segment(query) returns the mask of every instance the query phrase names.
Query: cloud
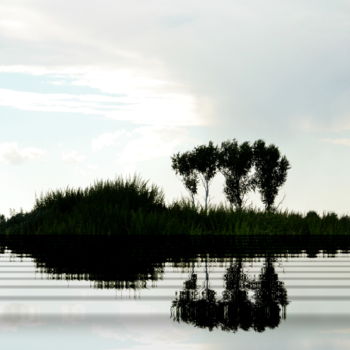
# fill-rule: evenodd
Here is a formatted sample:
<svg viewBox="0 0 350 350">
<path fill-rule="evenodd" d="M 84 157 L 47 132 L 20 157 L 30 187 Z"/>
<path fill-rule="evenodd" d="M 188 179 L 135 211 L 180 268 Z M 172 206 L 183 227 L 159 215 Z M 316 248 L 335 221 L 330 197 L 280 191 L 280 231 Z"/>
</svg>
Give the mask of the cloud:
<svg viewBox="0 0 350 350">
<path fill-rule="evenodd" d="M 144 127 L 140 127 L 129 131 L 124 129 L 117 130 L 113 132 L 109 132 L 99 135 L 92 140 L 91 145 L 93 151 L 101 151 L 106 148 L 114 147 L 118 152 L 117 158 L 118 162 L 129 165 L 144 161 L 161 157 L 169 157 L 178 148 L 191 141 L 185 128 L 176 127 L 146 126 Z"/>
<path fill-rule="evenodd" d="M 6 89 L 0 89 L 0 106 L 12 107 L 23 110 L 54 112 L 63 112 L 89 114 L 101 114 L 113 111 L 113 106 L 116 110 L 118 107 L 118 102 L 116 98 L 99 95 L 86 94 L 84 95 L 42 93 L 35 93 L 31 92 Z"/>
<path fill-rule="evenodd" d="M 133 73 L 126 71 L 108 71 L 101 69 L 92 69 L 88 67 L 82 67 L 74 69 L 57 68 L 49 69 L 37 67 L 25 68 L 21 66 L 14 66 L 8 67 L 0 66 L 0 72 L 18 72 L 35 75 L 45 76 L 51 85 L 74 86 L 84 88 L 88 87 L 100 92 L 93 94 L 82 93 L 78 94 L 60 93 L 42 93 L 9 89 L 0 89 L 0 106 L 32 111 L 90 114 L 97 115 L 112 119 L 127 121 L 138 124 L 171 125 L 169 126 L 184 125 L 190 126 L 205 124 L 197 113 L 196 100 L 191 96 L 179 91 L 180 87 L 164 81 L 158 81 L 146 76 L 137 76 Z"/>
<path fill-rule="evenodd" d="M 323 333 L 330 334 L 340 334 L 349 335 L 350 333 L 350 328 L 341 328 L 339 329 L 332 329 L 323 331 Z"/>
<path fill-rule="evenodd" d="M 323 139 L 323 141 L 329 143 L 333 144 L 346 146 L 350 146 L 350 139 L 348 138 L 335 138 L 333 139 L 329 138 L 325 138 L 327 139 Z"/>
<path fill-rule="evenodd" d="M 125 138 L 126 137 L 130 136 L 130 133 L 125 130 L 116 130 L 118 131 L 104 133 L 99 135 L 93 139 L 91 143 L 92 149 L 94 151 L 99 151 L 107 147 L 114 146 L 117 142 L 117 141 Z"/>
<path fill-rule="evenodd" d="M 12 164 L 20 164 L 26 161 L 31 160 L 40 159 L 47 153 L 43 150 L 38 148 L 32 147 L 20 147 L 17 143 L 13 142 L 11 143 L 0 143 L 0 161 Z"/>
<path fill-rule="evenodd" d="M 158 0 L 144 3 L 134 0 L 128 2 L 101 0 L 98 4 L 94 1 L 75 0 L 69 7 L 63 2 L 48 3 L 44 1 L 26 0 L 3 0 L 0 13 L 2 54 L 0 60 L 0 65 L 22 65 L 28 70 L 38 65 L 48 70 L 61 65 L 62 72 L 83 66 L 93 68 L 75 80 L 75 84 L 98 87 L 102 91 L 120 92 L 124 89 L 135 104 L 134 108 L 125 107 L 106 114 L 112 118 L 142 123 L 173 123 L 181 119 L 182 125 L 202 125 L 203 121 L 232 126 L 238 131 L 264 127 L 269 130 L 278 126 L 292 126 L 296 115 L 308 115 L 320 122 L 330 123 L 334 119 L 337 101 L 348 89 L 348 61 L 350 46 L 347 35 L 349 27 L 348 17 L 350 10 L 349 2 L 343 1 L 317 4 L 300 0 L 280 2 L 269 0 L 262 3 L 257 0 L 247 2 L 223 0 L 220 6 L 210 1 L 187 0 L 178 2 Z M 142 81 L 146 75 L 147 89 L 142 89 Z M 130 89 L 137 93 L 130 95 Z"/>
<path fill-rule="evenodd" d="M 223 0 L 221 7 L 209 1 L 192 0 L 176 2 L 158 0 L 141 4 L 135 0 L 127 2 L 103 0 L 99 3 L 76 0 L 69 8 L 63 3 L 49 4 L 43 1 L 25 0 L 12 1 L 4 0 L 0 8 L 0 23 L 3 29 L 0 40 L 3 47 L 0 65 L 22 67 L 22 71 L 55 70 L 64 74 L 87 66 L 85 73 L 76 75 L 73 84 L 94 87 L 105 93 L 116 93 L 126 92 L 128 104 L 105 113 L 110 118 L 147 124 L 180 125 L 204 125 L 210 120 L 217 125 L 234 125 L 236 132 L 257 128 L 260 123 L 267 129 L 295 125 L 295 115 L 307 115 L 319 122 L 328 124 L 337 118 L 338 100 L 348 101 L 348 57 L 350 53 L 350 45 L 346 34 L 349 27 L 348 17 L 350 5 L 345 1 L 317 4 L 300 0 L 281 2 L 269 0 L 262 5 L 258 0 L 247 2 Z M 90 106 L 78 104 L 85 111 L 101 113 Z"/>
<path fill-rule="evenodd" d="M 183 144 L 186 139 L 186 132 L 182 129 L 150 127 L 144 127 L 142 128 L 135 129 L 124 146 L 118 157 L 119 161 L 123 163 L 128 163 L 132 159 L 133 162 L 139 162 L 147 160 L 171 155 L 179 145 Z"/>
<path fill-rule="evenodd" d="M 81 154 L 78 152 L 73 150 L 73 151 L 66 152 L 62 152 L 62 160 L 67 163 L 76 164 L 82 163 L 86 158 L 86 156 Z"/>
</svg>

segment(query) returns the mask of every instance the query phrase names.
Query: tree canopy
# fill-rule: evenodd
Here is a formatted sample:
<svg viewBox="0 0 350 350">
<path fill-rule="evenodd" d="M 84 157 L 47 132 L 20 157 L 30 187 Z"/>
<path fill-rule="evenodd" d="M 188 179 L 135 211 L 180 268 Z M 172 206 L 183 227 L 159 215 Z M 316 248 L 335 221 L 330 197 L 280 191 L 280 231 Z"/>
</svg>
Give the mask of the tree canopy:
<svg viewBox="0 0 350 350">
<path fill-rule="evenodd" d="M 254 188 L 254 182 L 251 173 L 253 162 L 253 152 L 249 142 L 243 142 L 240 146 L 234 138 L 232 141 L 228 141 L 222 142 L 220 151 L 219 166 L 221 172 L 225 178 L 224 192 L 228 201 L 238 209 L 242 208 L 244 201 L 244 197 L 248 192 Z"/>
<path fill-rule="evenodd" d="M 218 147 L 216 146 L 210 141 L 208 145 L 201 145 L 194 148 L 194 150 L 182 153 L 177 153 L 172 156 L 172 167 L 175 171 L 176 174 L 180 175 L 186 188 L 190 193 L 193 205 L 195 203 L 195 196 L 198 191 L 198 182 L 200 181 L 203 186 L 205 194 L 204 201 L 204 208 L 206 211 L 208 207 L 210 182 L 214 177 L 218 170 Z"/>
<path fill-rule="evenodd" d="M 194 162 L 194 156 L 193 152 L 186 152 L 182 154 L 178 153 L 172 156 L 172 168 L 174 169 L 175 173 L 181 176 L 186 189 L 189 191 L 192 200 L 192 204 L 195 205 L 195 196 L 198 190 L 198 175 L 193 164 Z"/>
<path fill-rule="evenodd" d="M 285 182 L 287 178 L 287 173 L 290 168 L 289 162 L 285 156 L 281 156 L 279 150 L 275 145 L 271 144 L 268 147 L 263 140 L 259 140 L 254 143 L 253 147 L 255 171 L 255 182 L 261 194 L 263 203 L 268 211 L 272 210 L 274 202 L 280 188 Z"/>
<path fill-rule="evenodd" d="M 195 205 L 195 197 L 198 192 L 198 183 L 201 182 L 204 189 L 204 208 L 207 212 L 209 200 L 209 185 L 219 170 L 225 178 L 224 192 L 226 197 L 230 204 L 240 210 L 244 205 L 245 197 L 248 192 L 256 189 L 260 192 L 262 200 L 266 210 L 270 211 L 274 209 L 274 202 L 281 186 L 285 183 L 290 166 L 289 162 L 285 156 L 281 156 L 279 149 L 273 144 L 267 146 L 263 140 L 256 140 L 252 146 L 249 142 L 238 143 L 236 139 L 221 142 L 221 147 L 215 146 L 211 140 L 207 145 L 201 145 L 196 147 L 191 151 L 176 154 L 172 156 L 172 167 L 178 175 L 180 175 L 186 188 L 190 193 L 193 205 Z"/>
<path fill-rule="evenodd" d="M 204 208 L 206 212 L 207 211 L 209 199 L 209 191 L 210 183 L 216 174 L 218 170 L 218 164 L 219 158 L 218 147 L 214 145 L 210 140 L 208 145 L 203 145 L 195 147 L 194 151 L 194 163 L 193 161 L 194 168 L 198 175 L 201 181 L 204 188 L 205 194 L 204 198 L 205 202 Z"/>
</svg>

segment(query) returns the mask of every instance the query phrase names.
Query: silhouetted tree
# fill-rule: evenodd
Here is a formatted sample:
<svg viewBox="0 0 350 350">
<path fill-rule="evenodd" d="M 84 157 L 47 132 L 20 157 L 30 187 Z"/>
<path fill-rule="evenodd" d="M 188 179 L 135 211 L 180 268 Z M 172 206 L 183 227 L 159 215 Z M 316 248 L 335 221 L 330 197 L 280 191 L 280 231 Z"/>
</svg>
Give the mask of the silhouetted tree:
<svg viewBox="0 0 350 350">
<path fill-rule="evenodd" d="M 290 168 L 289 162 L 285 156 L 281 156 L 278 148 L 274 145 L 267 146 L 263 140 L 258 140 L 253 145 L 255 172 L 255 183 L 258 188 L 267 211 L 273 210 L 273 205 L 279 189 L 285 182 L 287 177 L 287 172 Z"/>
<path fill-rule="evenodd" d="M 208 208 L 209 196 L 209 191 L 210 183 L 214 177 L 217 172 L 218 168 L 218 158 L 219 154 L 218 147 L 214 145 L 210 140 L 208 145 L 202 145 L 195 147 L 193 152 L 194 156 L 194 169 L 196 170 L 204 188 L 205 195 L 204 199 L 205 201 L 204 208 L 206 212 Z"/>
<path fill-rule="evenodd" d="M 226 141 L 221 144 L 219 163 L 220 172 L 225 176 L 225 183 L 224 192 L 228 201 L 238 209 L 241 209 L 243 205 L 244 197 L 247 193 L 254 188 L 254 182 L 250 173 L 253 163 L 253 152 L 252 148 L 248 142 L 244 142 L 240 146 L 234 138 L 232 141 Z"/>
<path fill-rule="evenodd" d="M 182 154 L 178 153 L 172 156 L 171 161 L 172 159 L 172 167 L 175 171 L 176 174 L 180 175 L 185 186 L 188 191 L 189 191 L 193 205 L 195 205 L 195 196 L 198 190 L 198 175 L 194 166 L 194 156 L 193 152 L 186 152 Z"/>
<path fill-rule="evenodd" d="M 198 181 L 200 180 L 204 188 L 205 197 L 204 198 L 204 208 L 207 212 L 209 197 L 209 189 L 211 181 L 217 172 L 218 168 L 218 147 L 214 145 L 211 140 L 208 145 L 202 145 L 195 147 L 193 151 L 182 153 L 183 154 L 178 153 L 172 156 L 172 167 L 175 171 L 178 174 L 183 177 L 183 182 L 186 188 L 191 193 L 192 202 L 194 205 L 194 197 L 197 193 L 198 187 Z"/>
</svg>

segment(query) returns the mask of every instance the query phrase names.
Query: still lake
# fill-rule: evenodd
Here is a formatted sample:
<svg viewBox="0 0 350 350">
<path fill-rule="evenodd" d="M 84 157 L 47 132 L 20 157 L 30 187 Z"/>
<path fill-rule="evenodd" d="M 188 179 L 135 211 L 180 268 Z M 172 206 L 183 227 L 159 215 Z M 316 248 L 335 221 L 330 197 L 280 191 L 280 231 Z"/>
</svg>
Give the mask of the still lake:
<svg viewBox="0 0 350 350">
<path fill-rule="evenodd" d="M 3 349 L 74 349 L 78 348 L 100 350 L 129 349 L 265 349 L 348 349 L 350 345 L 350 257 L 346 243 L 340 242 L 344 249 L 324 241 L 324 249 L 310 249 L 317 244 L 297 243 L 290 250 L 280 244 L 265 249 L 260 243 L 235 242 L 220 244 L 214 249 L 208 242 L 199 247 L 196 242 L 167 242 L 156 239 L 152 242 L 131 238 L 126 241 L 77 238 L 73 241 L 67 239 L 28 237 L 2 240 L 0 255 L 0 342 Z"/>
</svg>

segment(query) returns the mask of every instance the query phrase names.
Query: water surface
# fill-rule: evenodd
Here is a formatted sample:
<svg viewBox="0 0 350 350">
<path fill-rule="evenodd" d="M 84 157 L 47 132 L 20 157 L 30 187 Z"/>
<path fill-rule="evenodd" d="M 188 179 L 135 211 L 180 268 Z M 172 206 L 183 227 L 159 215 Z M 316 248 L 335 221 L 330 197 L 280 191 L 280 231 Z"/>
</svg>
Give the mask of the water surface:
<svg viewBox="0 0 350 350">
<path fill-rule="evenodd" d="M 5 349 L 42 348 L 56 349 L 84 347 L 84 349 L 230 349 L 234 348 L 257 349 L 328 349 L 348 349 L 350 344 L 350 260 L 346 242 L 323 242 L 324 246 L 305 242 L 284 245 L 277 242 L 263 246 L 257 242 L 219 242 L 215 240 L 204 243 L 174 240 L 146 242 L 144 238 L 126 240 L 81 238 L 74 240 L 51 238 L 28 237 L 3 240 L 0 257 L 0 322 L 1 344 Z"/>
</svg>

